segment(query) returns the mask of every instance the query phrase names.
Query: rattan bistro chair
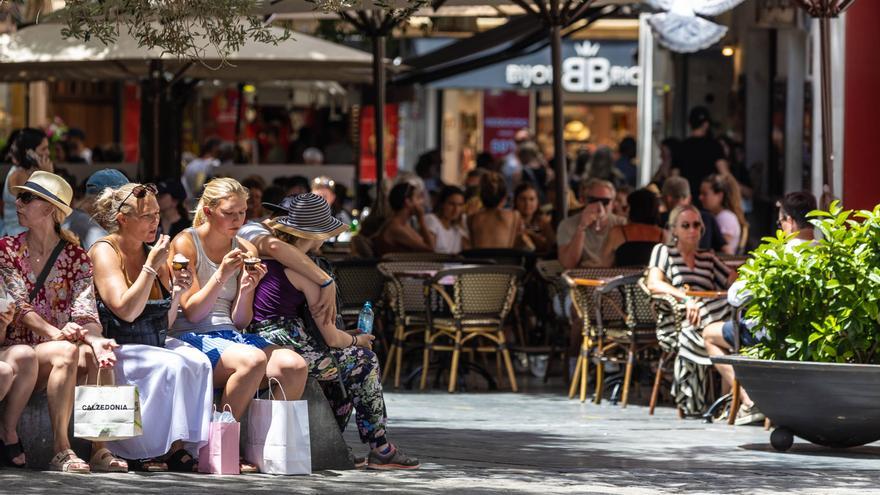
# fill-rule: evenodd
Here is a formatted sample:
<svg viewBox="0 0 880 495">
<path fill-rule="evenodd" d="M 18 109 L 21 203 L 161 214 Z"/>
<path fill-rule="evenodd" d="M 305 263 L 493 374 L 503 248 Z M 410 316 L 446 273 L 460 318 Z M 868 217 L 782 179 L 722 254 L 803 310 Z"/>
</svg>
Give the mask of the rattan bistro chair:
<svg viewBox="0 0 880 495">
<path fill-rule="evenodd" d="M 339 312 L 342 316 L 346 324 L 346 328 L 350 328 L 357 324 L 358 317 L 365 301 L 371 301 L 377 316 L 381 306 L 386 279 L 377 267 L 378 260 L 372 259 L 349 259 L 333 263 L 340 297 L 340 303 Z M 379 322 L 382 318 L 376 317 L 374 321 Z"/>
<path fill-rule="evenodd" d="M 388 299 L 388 306 L 392 313 L 394 324 L 394 331 L 383 371 L 383 383 L 394 365 L 394 388 L 398 388 L 400 384 L 400 377 L 403 360 L 404 348 L 407 340 L 412 336 L 427 331 L 427 308 L 424 295 L 424 281 L 430 278 L 432 274 L 443 269 L 445 265 L 435 262 L 383 262 L 378 265 L 379 271 L 385 276 L 388 282 L 386 286 Z M 417 276 L 420 271 L 424 276 Z"/>
<path fill-rule="evenodd" d="M 585 402 L 587 392 L 589 365 L 598 342 L 598 335 L 595 324 L 595 290 L 615 277 L 641 273 L 638 269 L 615 268 L 586 268 L 568 270 L 563 273 L 563 277 L 568 285 L 573 306 L 576 314 L 582 325 L 582 342 L 569 390 L 569 398 L 573 398 L 579 389 L 581 402 Z"/>
<path fill-rule="evenodd" d="M 459 257 L 455 255 L 430 252 L 394 252 L 383 255 L 381 261 L 384 262 L 409 262 L 432 263 L 447 263 L 460 261 Z"/>
<path fill-rule="evenodd" d="M 425 335 L 425 344 L 421 382 L 422 390 L 426 387 L 432 351 L 452 351 L 452 359 L 448 390 L 451 394 L 456 389 L 460 356 L 464 346 L 469 343 L 475 344 L 471 349 L 476 352 L 495 353 L 499 370 L 499 384 L 502 380 L 499 361 L 503 359 L 512 390 L 519 391 L 504 333 L 504 323 L 512 308 L 520 280 L 525 272 L 522 268 L 511 266 L 480 266 L 448 269 L 437 272 L 435 276 L 425 282 L 425 298 L 428 311 L 428 330 Z M 449 309 L 449 315 L 435 315 L 431 301 L 433 293 L 442 297 Z M 442 284 L 447 283 L 452 280 L 452 295 Z M 437 344 L 438 339 L 446 340 L 447 344 Z"/>
<path fill-rule="evenodd" d="M 604 383 L 604 363 L 625 361 L 625 368 L 621 398 L 621 407 L 627 407 L 629 392 L 637 356 L 648 349 L 659 347 L 656 335 L 656 320 L 650 297 L 639 287 L 642 271 L 628 275 L 616 277 L 595 290 L 596 323 L 598 339 L 596 348 L 597 372 L 595 400 L 596 404 L 601 403 Z M 623 357 L 619 354 L 622 349 Z"/>
</svg>

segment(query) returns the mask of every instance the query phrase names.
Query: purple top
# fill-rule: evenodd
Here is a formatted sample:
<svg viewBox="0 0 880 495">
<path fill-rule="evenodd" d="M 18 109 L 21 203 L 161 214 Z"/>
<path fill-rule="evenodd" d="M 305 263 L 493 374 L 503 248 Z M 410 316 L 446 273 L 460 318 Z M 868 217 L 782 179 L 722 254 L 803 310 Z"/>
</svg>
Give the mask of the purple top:
<svg viewBox="0 0 880 495">
<path fill-rule="evenodd" d="M 301 309 L 306 301 L 305 295 L 291 284 L 285 273 L 285 267 L 280 263 L 274 260 L 262 260 L 268 270 L 256 289 L 254 297 L 253 321 L 258 322 L 283 317 L 301 317 Z"/>
</svg>

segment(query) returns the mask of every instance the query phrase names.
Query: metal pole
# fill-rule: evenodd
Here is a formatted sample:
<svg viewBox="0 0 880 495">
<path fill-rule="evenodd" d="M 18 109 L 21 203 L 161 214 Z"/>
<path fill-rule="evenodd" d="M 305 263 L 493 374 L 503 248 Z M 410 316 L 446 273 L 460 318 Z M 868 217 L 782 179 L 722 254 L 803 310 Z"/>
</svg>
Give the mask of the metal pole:
<svg viewBox="0 0 880 495">
<path fill-rule="evenodd" d="M 820 46 L 821 62 L 820 66 L 821 82 L 822 139 L 824 184 L 828 186 L 828 190 L 833 194 L 834 188 L 833 183 L 834 175 L 833 160 L 834 160 L 832 106 L 831 96 L 832 86 L 831 78 L 830 35 L 830 18 L 823 17 L 819 19 L 820 31 Z"/>
<path fill-rule="evenodd" d="M 372 35 L 373 49 L 373 70 L 374 92 L 374 123 L 376 169 L 376 184 L 377 190 L 376 195 L 377 199 L 383 196 L 383 191 L 382 187 L 385 163 L 385 119 L 384 113 L 386 98 L 385 90 L 386 76 L 384 68 L 385 50 L 385 35 Z"/>
<path fill-rule="evenodd" d="M 559 222 L 566 218 L 568 202 L 568 186 L 565 145 L 564 138 L 563 90 L 562 85 L 562 61 L 561 28 L 559 22 L 554 22 L 551 26 L 552 87 L 554 154 L 556 185 L 556 202 L 554 210 L 555 222 Z"/>
</svg>

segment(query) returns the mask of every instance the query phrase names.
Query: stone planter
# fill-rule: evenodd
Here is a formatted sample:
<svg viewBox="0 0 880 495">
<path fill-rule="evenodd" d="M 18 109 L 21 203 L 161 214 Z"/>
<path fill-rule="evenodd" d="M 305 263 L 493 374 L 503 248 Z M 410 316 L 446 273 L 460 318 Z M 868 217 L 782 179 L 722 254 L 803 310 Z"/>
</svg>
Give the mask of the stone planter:
<svg viewBox="0 0 880 495">
<path fill-rule="evenodd" d="M 761 360 L 734 356 L 712 358 L 715 362 L 732 365 L 739 381 L 760 409 L 777 426 L 771 436 L 771 443 L 778 451 L 784 451 L 791 447 L 794 435 L 819 445 L 836 448 L 854 447 L 880 440 L 880 365 L 869 365 Z"/>
</svg>

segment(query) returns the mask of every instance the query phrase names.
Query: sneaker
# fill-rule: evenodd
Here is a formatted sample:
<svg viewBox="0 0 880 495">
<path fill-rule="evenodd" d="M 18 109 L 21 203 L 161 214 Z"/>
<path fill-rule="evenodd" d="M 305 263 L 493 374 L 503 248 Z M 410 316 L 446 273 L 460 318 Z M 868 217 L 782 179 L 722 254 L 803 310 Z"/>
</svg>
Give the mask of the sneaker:
<svg viewBox="0 0 880 495">
<path fill-rule="evenodd" d="M 742 426 L 764 421 L 765 416 L 754 404 L 748 407 L 744 405 L 740 407 L 735 421 L 735 425 Z"/>
<path fill-rule="evenodd" d="M 416 458 L 407 456 L 394 445 L 391 445 L 391 451 L 384 455 L 380 454 L 373 450 L 369 452 L 368 460 L 367 469 L 387 470 L 400 469 L 419 469 L 420 463 Z"/>
</svg>

